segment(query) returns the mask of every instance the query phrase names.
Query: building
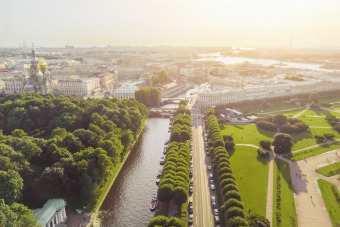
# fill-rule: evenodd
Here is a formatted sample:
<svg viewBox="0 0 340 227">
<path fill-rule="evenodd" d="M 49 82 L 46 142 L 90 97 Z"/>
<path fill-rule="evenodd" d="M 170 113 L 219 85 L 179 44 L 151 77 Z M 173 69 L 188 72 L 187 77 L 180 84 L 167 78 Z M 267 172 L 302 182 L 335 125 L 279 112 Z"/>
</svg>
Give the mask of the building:
<svg viewBox="0 0 340 227">
<path fill-rule="evenodd" d="M 33 212 L 34 217 L 37 221 L 38 226 L 49 227 L 66 226 L 67 217 L 65 209 L 66 205 L 66 203 L 64 199 L 51 199 L 46 202 L 42 208 L 34 209 Z"/>
<path fill-rule="evenodd" d="M 143 68 L 133 67 L 119 67 L 118 69 L 117 67 L 118 75 L 118 79 L 121 81 L 134 79 L 134 80 L 139 78 L 145 71 Z"/>
<path fill-rule="evenodd" d="M 71 79 L 59 80 L 57 85 L 57 89 L 56 93 L 63 95 L 70 95 L 76 97 L 87 97 L 93 93 L 99 90 L 100 90 L 101 86 L 100 82 L 100 78 L 79 78 L 75 79 Z"/>
<path fill-rule="evenodd" d="M 302 94 L 309 94 L 315 92 L 329 91 L 336 90 L 340 90 L 340 80 L 334 80 L 332 81 L 313 81 L 303 82 L 288 84 L 251 87 L 233 88 L 229 87 L 228 89 L 214 90 L 205 89 L 198 92 L 198 96 L 197 103 L 198 107 L 209 107 L 217 105 L 222 105 L 234 102 L 239 102 L 249 100 L 263 99 L 268 98 L 279 97 L 292 96 Z"/>
<path fill-rule="evenodd" d="M 135 93 L 139 88 L 136 86 L 122 86 L 114 91 L 114 95 L 113 96 L 120 99 L 126 99 L 135 98 Z"/>
<path fill-rule="evenodd" d="M 186 81 L 180 80 L 177 81 L 179 82 L 175 81 L 173 82 L 160 87 L 161 92 L 161 96 L 164 98 L 166 98 L 174 96 L 177 94 L 181 93 L 187 86 L 187 85 Z"/>
<path fill-rule="evenodd" d="M 42 93 L 40 94 L 52 93 L 58 81 L 51 79 L 51 73 L 48 71 L 46 62 L 42 58 L 39 63 L 35 55 L 35 50 L 32 46 L 32 57 L 30 67 L 30 74 L 28 79 L 24 69 L 21 78 L 13 78 L 5 81 L 5 94 L 26 93 Z"/>
<path fill-rule="evenodd" d="M 103 73 L 96 76 L 96 77 L 100 79 L 100 80 L 101 89 L 111 89 L 109 90 L 113 89 L 113 86 L 117 78 L 118 77 L 114 74 L 110 72 L 105 72 L 107 73 Z"/>
</svg>

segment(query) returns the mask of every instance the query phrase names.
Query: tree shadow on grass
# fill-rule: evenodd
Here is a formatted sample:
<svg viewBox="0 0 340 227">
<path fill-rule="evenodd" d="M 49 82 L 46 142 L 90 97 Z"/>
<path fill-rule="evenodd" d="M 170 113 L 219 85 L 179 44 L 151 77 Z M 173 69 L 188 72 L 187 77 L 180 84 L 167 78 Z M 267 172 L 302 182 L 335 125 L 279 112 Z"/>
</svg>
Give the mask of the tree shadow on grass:
<svg viewBox="0 0 340 227">
<path fill-rule="evenodd" d="M 262 156 L 258 154 L 257 155 L 257 160 L 260 162 L 264 165 L 268 165 L 270 156 L 268 155 L 270 154 L 263 156 Z M 269 152 L 271 152 L 270 150 Z"/>
<path fill-rule="evenodd" d="M 257 126 L 257 131 L 258 129 L 259 134 L 261 134 L 267 137 L 272 138 L 275 136 L 275 132 L 267 130 L 260 128 Z"/>
<path fill-rule="evenodd" d="M 229 157 L 232 157 L 236 150 L 234 149 L 236 148 L 229 148 L 231 149 L 227 149 L 227 153 L 229 154 Z"/>
</svg>

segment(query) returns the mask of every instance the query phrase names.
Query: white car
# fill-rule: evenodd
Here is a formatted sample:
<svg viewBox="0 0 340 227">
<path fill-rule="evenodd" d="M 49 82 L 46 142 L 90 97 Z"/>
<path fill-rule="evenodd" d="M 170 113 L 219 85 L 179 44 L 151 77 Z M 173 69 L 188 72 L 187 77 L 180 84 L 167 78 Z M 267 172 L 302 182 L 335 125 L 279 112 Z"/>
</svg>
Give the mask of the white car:
<svg viewBox="0 0 340 227">
<path fill-rule="evenodd" d="M 214 215 L 217 216 L 219 215 L 218 210 L 219 209 L 214 209 L 213 212 L 214 210 Z"/>
<path fill-rule="evenodd" d="M 208 170 L 211 170 L 213 168 L 210 166 L 208 166 Z"/>
<path fill-rule="evenodd" d="M 211 184 L 210 187 L 211 190 L 214 190 L 215 188 L 214 184 Z"/>
</svg>

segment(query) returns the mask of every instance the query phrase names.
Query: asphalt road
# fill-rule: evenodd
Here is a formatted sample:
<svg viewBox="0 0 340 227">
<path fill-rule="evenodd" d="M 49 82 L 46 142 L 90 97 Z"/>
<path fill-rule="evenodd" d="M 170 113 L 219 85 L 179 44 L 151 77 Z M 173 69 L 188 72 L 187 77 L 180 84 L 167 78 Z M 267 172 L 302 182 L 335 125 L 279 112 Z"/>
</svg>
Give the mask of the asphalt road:
<svg viewBox="0 0 340 227">
<path fill-rule="evenodd" d="M 210 227 L 214 226 L 214 219 L 211 206 L 210 196 L 215 196 L 215 191 L 210 190 L 210 186 L 208 176 L 212 171 L 207 170 L 207 166 L 211 165 L 210 157 L 206 156 L 204 144 L 203 131 L 203 124 L 202 115 L 194 109 L 192 116 L 193 121 L 193 167 L 194 165 L 193 178 L 194 184 L 193 189 L 193 193 L 189 199 L 193 201 L 194 211 L 194 222 L 193 226 L 202 227 Z M 197 116 L 200 116 L 200 119 L 197 119 Z"/>
</svg>

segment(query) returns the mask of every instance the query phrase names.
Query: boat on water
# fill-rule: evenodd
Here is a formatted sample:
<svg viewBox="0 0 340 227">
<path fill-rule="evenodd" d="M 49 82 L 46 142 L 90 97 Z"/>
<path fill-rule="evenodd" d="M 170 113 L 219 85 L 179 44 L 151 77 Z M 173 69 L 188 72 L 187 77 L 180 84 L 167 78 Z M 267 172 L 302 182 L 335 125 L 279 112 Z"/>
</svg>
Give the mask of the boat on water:
<svg viewBox="0 0 340 227">
<path fill-rule="evenodd" d="M 160 163 L 162 166 L 165 162 L 164 157 L 161 157 L 160 162 Z"/>
<path fill-rule="evenodd" d="M 155 203 L 150 205 L 150 210 L 153 211 L 154 211 L 156 206 Z"/>
</svg>

